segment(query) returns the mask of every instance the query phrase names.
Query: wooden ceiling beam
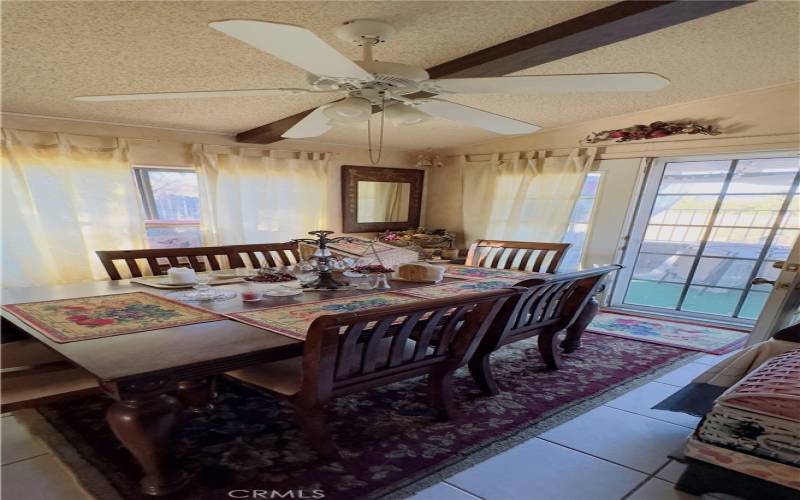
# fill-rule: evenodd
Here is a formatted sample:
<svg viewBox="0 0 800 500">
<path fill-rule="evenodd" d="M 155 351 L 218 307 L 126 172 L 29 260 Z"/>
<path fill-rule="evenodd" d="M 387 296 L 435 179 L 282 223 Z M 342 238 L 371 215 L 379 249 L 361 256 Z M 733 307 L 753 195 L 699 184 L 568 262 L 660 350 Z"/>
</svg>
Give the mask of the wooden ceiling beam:
<svg viewBox="0 0 800 500">
<path fill-rule="evenodd" d="M 623 1 L 552 26 L 464 56 L 428 69 L 431 78 L 497 77 L 506 75 L 669 27 L 748 3 L 747 1 L 709 1 L 680 0 L 676 1 Z"/>
<path fill-rule="evenodd" d="M 497 77 L 506 75 L 669 27 L 749 3 L 749 0 L 699 0 L 645 1 L 634 0 L 620 2 L 566 21 L 435 66 L 428 69 L 431 78 Z M 314 110 L 308 110 L 241 133 L 236 136 L 237 142 L 268 144 L 282 139 L 280 135 Z"/>
</svg>

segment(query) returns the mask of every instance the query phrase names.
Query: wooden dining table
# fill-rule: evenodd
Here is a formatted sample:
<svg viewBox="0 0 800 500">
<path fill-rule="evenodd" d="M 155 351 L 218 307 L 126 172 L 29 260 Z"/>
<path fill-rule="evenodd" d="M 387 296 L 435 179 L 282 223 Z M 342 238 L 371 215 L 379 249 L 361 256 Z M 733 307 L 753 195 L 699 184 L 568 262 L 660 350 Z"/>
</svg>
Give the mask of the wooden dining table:
<svg viewBox="0 0 800 500">
<path fill-rule="evenodd" d="M 200 408 L 212 404 L 214 378 L 230 370 L 301 355 L 304 342 L 280 334 L 229 319 L 64 343 L 55 342 L 8 311 L 2 310 L 4 330 L 11 325 L 55 351 L 96 377 L 102 392 L 113 400 L 107 413 L 107 421 L 117 437 L 142 466 L 144 473 L 141 483 L 143 493 L 151 495 L 164 495 L 183 487 L 191 478 L 170 456 L 168 442 L 183 410 Z M 156 295 L 166 295 L 173 290 L 159 289 L 125 280 L 25 288 L 3 289 L 0 302 L 4 305 L 145 291 Z M 307 291 L 291 297 L 266 297 L 258 303 L 245 303 L 238 297 L 223 301 L 207 301 L 198 304 L 204 309 L 223 314 L 374 293 L 355 289 L 343 291 Z M 430 284 L 392 281 L 392 289 L 399 290 L 420 287 Z M 241 293 L 248 285 L 236 283 L 221 286 Z M 443 283 L 462 281 L 454 278 L 445 278 Z"/>
</svg>

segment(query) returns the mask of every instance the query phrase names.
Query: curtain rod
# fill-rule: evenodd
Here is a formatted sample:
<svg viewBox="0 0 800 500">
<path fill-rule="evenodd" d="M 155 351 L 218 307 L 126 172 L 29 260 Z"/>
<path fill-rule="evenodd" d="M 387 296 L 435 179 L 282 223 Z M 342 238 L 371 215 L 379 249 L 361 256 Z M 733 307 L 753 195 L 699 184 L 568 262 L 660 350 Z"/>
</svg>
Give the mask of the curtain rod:
<svg viewBox="0 0 800 500">
<path fill-rule="evenodd" d="M 159 143 L 172 143 L 190 146 L 197 144 L 204 146 L 252 149 L 281 152 L 295 154 L 306 154 L 311 153 L 331 155 L 336 153 L 332 151 L 318 151 L 300 150 L 269 148 L 265 145 L 256 145 L 258 144 L 244 146 L 240 143 L 226 144 L 199 142 L 190 142 L 177 140 L 145 138 L 126 136 L 104 135 L 64 132 L 49 130 L 42 130 L 21 128 L 5 127 L 0 127 L 5 130 L 13 130 L 22 132 L 45 133 L 100 138 L 119 139 Z"/>
<path fill-rule="evenodd" d="M 539 153 L 543 153 L 545 158 L 550 157 L 563 157 L 570 156 L 576 150 L 586 150 L 588 151 L 594 149 L 598 154 L 600 148 L 596 146 L 577 146 L 572 148 L 540 149 L 494 153 L 460 154 L 447 155 L 446 158 L 450 158 L 465 157 L 467 162 L 476 162 L 485 161 L 496 155 L 501 160 L 508 156 L 517 156 L 521 158 L 530 158 L 535 156 Z"/>
</svg>

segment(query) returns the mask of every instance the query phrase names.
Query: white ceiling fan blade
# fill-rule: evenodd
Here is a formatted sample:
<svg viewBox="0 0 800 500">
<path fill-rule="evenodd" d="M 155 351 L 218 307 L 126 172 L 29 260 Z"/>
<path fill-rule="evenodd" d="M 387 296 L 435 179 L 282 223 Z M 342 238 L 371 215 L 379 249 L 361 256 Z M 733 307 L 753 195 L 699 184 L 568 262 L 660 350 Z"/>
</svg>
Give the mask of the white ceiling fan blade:
<svg viewBox="0 0 800 500">
<path fill-rule="evenodd" d="M 659 75 L 651 73 L 611 73 L 601 74 L 551 75 L 517 76 L 482 78 L 462 78 L 431 80 L 423 83 L 422 87 L 426 90 L 443 93 L 472 94 L 512 94 L 574 92 L 613 92 L 652 91 L 661 89 L 669 85 L 669 80 Z"/>
<path fill-rule="evenodd" d="M 512 135 L 532 133 L 542 128 L 538 126 L 478 109 L 447 101 L 432 99 L 415 103 L 415 107 L 419 110 L 436 117 L 443 118 L 480 128 L 500 134 Z"/>
<path fill-rule="evenodd" d="M 227 20 L 208 23 L 210 27 L 301 68 L 310 73 L 319 76 L 349 78 L 361 80 L 373 80 L 372 75 L 329 45 L 312 32 L 302 27 L 254 20 Z"/>
<path fill-rule="evenodd" d="M 90 101 L 94 102 L 117 101 L 167 100 L 172 99 L 210 98 L 223 97 L 262 96 L 289 95 L 308 93 L 327 93 L 323 91 L 317 91 L 295 88 L 286 88 L 282 89 L 257 89 L 235 90 L 199 91 L 177 92 L 166 92 L 131 94 L 98 95 L 88 96 L 80 96 L 73 98 L 77 101 Z"/>
<path fill-rule="evenodd" d="M 282 134 L 280 137 L 292 139 L 315 137 L 319 136 L 329 131 L 332 127 L 328 118 L 323 112 L 329 105 L 325 105 L 319 107 Z"/>
</svg>

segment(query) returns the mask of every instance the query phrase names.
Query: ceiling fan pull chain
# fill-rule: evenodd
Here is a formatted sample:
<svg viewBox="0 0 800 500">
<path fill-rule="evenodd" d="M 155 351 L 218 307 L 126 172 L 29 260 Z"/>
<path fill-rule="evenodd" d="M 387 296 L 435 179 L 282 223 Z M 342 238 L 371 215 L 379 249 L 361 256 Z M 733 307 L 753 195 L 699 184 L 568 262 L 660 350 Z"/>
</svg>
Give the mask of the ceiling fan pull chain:
<svg viewBox="0 0 800 500">
<path fill-rule="evenodd" d="M 382 94 L 381 117 L 378 151 L 377 158 L 373 159 L 373 156 L 371 126 L 371 119 L 367 119 L 368 129 L 368 148 L 370 157 L 370 161 L 373 165 L 377 165 L 381 161 L 384 132 L 385 115 L 386 99 L 386 93 Z"/>
</svg>

